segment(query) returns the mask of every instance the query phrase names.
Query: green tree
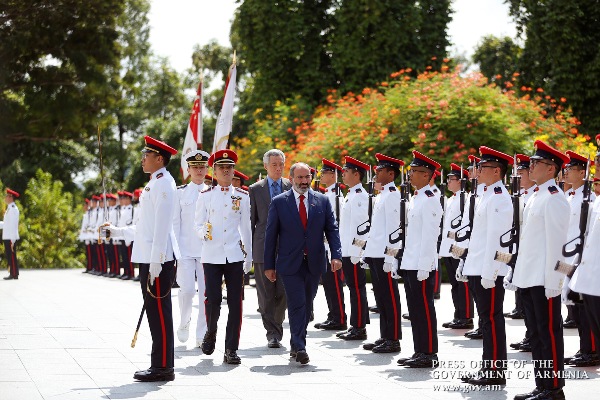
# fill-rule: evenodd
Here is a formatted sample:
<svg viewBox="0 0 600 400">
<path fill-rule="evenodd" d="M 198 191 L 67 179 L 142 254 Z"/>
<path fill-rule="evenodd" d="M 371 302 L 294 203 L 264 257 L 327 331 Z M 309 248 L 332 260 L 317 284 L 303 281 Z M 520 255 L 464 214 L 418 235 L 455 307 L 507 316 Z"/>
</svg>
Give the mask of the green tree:
<svg viewBox="0 0 600 400">
<path fill-rule="evenodd" d="M 483 38 L 476 48 L 473 57 L 473 61 L 478 64 L 482 74 L 488 78 L 491 82 L 495 82 L 502 88 L 507 87 L 506 82 L 510 82 L 513 76 L 517 71 L 519 60 L 522 50 L 510 37 L 497 38 L 491 35 Z"/>
<path fill-rule="evenodd" d="M 21 216 L 21 227 L 20 232 L 22 241 L 20 258 L 23 268 L 71 268 L 84 266 L 84 254 L 78 246 L 78 235 L 81 222 L 82 211 L 74 209 L 72 195 L 64 190 L 62 182 L 54 180 L 51 174 L 38 170 L 34 178 L 30 180 L 24 194 L 24 201 Z"/>
</svg>

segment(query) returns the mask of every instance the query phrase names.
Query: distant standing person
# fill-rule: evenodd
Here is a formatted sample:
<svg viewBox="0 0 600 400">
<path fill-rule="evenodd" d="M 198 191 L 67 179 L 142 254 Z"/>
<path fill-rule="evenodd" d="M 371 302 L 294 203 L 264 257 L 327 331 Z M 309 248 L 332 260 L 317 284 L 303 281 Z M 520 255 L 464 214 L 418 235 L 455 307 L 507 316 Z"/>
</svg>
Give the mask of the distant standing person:
<svg viewBox="0 0 600 400">
<path fill-rule="evenodd" d="M 10 189 L 6 189 L 5 202 L 8 205 L 4 215 L 4 220 L 0 222 L 0 229 L 3 229 L 2 237 L 4 245 L 5 253 L 9 268 L 9 276 L 2 278 L 6 280 L 18 279 L 19 273 L 17 254 L 17 242 L 20 238 L 18 231 L 20 213 L 18 208 L 15 203 L 15 199 L 19 197 L 19 193 Z"/>
</svg>

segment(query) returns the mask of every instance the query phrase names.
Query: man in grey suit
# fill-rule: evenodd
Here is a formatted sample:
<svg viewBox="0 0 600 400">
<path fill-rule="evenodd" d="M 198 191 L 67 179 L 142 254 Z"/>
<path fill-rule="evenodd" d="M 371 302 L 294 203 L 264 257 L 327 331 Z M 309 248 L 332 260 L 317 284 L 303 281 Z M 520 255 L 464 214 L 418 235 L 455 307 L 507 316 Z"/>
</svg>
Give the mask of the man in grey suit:
<svg viewBox="0 0 600 400">
<path fill-rule="evenodd" d="M 292 185 L 288 179 L 282 178 L 285 161 L 285 155 L 281 150 L 273 149 L 265 153 L 263 159 L 264 166 L 267 172 L 267 178 L 260 180 L 249 187 L 251 211 L 251 220 L 253 253 L 253 260 L 259 309 L 266 332 L 269 348 L 279 348 L 283 333 L 283 321 L 285 317 L 286 305 L 286 298 L 282 280 L 269 281 L 264 274 L 264 259 L 265 235 L 269 206 L 273 197 L 290 189 Z"/>
</svg>

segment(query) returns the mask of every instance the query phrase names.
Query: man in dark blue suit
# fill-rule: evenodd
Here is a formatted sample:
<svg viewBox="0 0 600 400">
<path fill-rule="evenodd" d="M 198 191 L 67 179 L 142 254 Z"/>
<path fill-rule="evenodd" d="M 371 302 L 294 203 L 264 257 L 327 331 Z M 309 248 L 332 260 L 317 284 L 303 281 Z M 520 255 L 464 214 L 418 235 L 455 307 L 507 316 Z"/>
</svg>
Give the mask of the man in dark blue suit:
<svg viewBox="0 0 600 400">
<path fill-rule="evenodd" d="M 323 238 L 325 236 L 330 246 L 332 271 L 337 271 L 342 267 L 341 258 L 341 246 L 338 228 L 331 204 L 325 195 L 310 190 L 311 177 L 310 168 L 306 163 L 295 163 L 290 169 L 290 180 L 293 184 L 293 189 L 273 198 L 269 208 L 266 231 L 265 242 L 264 268 L 266 277 L 273 282 L 277 279 L 277 274 L 282 280 L 286 291 L 291 339 L 291 357 L 295 357 L 296 361 L 305 364 L 310 361 L 306 349 L 306 331 L 312 309 L 312 303 L 316 294 L 320 277 L 326 270 L 326 255 Z"/>
</svg>

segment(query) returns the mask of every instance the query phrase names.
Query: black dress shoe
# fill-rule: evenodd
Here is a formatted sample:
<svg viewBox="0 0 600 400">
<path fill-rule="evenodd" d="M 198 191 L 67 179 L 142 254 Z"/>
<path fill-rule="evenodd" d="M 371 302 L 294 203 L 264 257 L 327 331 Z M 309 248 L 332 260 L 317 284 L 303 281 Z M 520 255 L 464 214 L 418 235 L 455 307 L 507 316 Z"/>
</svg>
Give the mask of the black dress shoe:
<svg viewBox="0 0 600 400">
<path fill-rule="evenodd" d="M 434 362 L 437 363 L 438 359 L 437 354 L 425 354 L 421 353 L 419 357 L 414 358 L 405 361 L 404 366 L 412 368 L 434 368 Z"/>
<path fill-rule="evenodd" d="M 402 313 L 402 318 L 410 321 L 410 319 L 411 319 L 409 314 L 408 313 L 404 313 L 403 315 Z"/>
<path fill-rule="evenodd" d="M 399 340 L 385 340 L 384 342 L 374 347 L 372 350 L 375 353 L 396 353 L 401 351 L 400 343 Z"/>
<path fill-rule="evenodd" d="M 505 317 L 513 319 L 524 319 L 524 314 L 522 311 L 515 309 L 508 313 L 505 313 L 504 315 Z"/>
<path fill-rule="evenodd" d="M 464 336 L 470 339 L 482 339 L 483 337 L 483 335 L 480 329 L 478 328 L 471 331 L 465 333 Z"/>
<path fill-rule="evenodd" d="M 452 329 L 473 329 L 474 325 L 472 319 L 458 319 L 450 323 L 448 327 Z"/>
<path fill-rule="evenodd" d="M 319 329 L 328 330 L 337 330 L 335 331 L 343 330 L 347 330 L 347 324 L 343 324 L 333 321 L 327 321 L 321 324 L 320 323 Z"/>
<path fill-rule="evenodd" d="M 385 339 L 381 338 L 379 339 L 372 343 L 367 343 L 363 344 L 363 349 L 368 350 L 372 350 L 377 346 L 385 342 Z"/>
<path fill-rule="evenodd" d="M 596 366 L 600 365 L 600 360 L 596 354 L 591 354 L 586 353 L 582 354 L 578 357 L 571 360 L 570 365 L 577 367 L 585 367 Z M 565 359 L 565 363 L 566 365 L 566 361 Z"/>
<path fill-rule="evenodd" d="M 463 374 L 461 374 L 460 379 L 462 382 L 467 383 L 472 379 L 478 376 L 479 372 L 480 371 L 469 371 L 471 372 L 466 372 Z"/>
<path fill-rule="evenodd" d="M 11 280 L 18 279 L 18 277 L 14 277 L 9 275 L 9 276 L 2 278 L 5 280 Z"/>
<path fill-rule="evenodd" d="M 528 400 L 565 400 L 565 396 L 563 391 L 562 388 L 558 388 L 560 389 L 545 389 L 536 395 L 527 399 Z"/>
<path fill-rule="evenodd" d="M 281 346 L 280 341 L 276 338 L 270 338 L 268 342 L 268 348 L 280 348 Z"/>
<path fill-rule="evenodd" d="M 569 357 L 565 357 L 564 360 L 564 364 L 566 365 L 570 365 L 572 361 L 576 359 L 581 357 L 582 353 L 581 354 L 581 350 L 579 350 L 573 355 L 575 356 Z"/>
<path fill-rule="evenodd" d="M 147 382 L 162 381 L 172 381 L 175 379 L 174 370 L 173 368 L 157 368 L 151 367 L 150 369 L 134 372 L 134 379 L 141 381 Z"/>
<path fill-rule="evenodd" d="M 207 332 L 204 337 L 201 346 L 203 353 L 209 355 L 213 353 L 215 349 L 216 337 L 216 332 Z"/>
<path fill-rule="evenodd" d="M 235 350 L 231 350 L 227 349 L 226 350 L 224 354 L 224 359 L 223 361 L 228 364 L 232 364 L 236 365 L 241 363 L 241 359 L 240 358 L 237 354 Z"/>
<path fill-rule="evenodd" d="M 379 313 L 379 310 L 377 306 L 371 306 L 370 308 L 369 306 L 369 311 L 375 313 Z"/>
<path fill-rule="evenodd" d="M 523 342 L 519 348 L 520 351 L 525 352 L 532 352 L 532 348 L 531 343 L 528 339 L 527 341 Z"/>
<path fill-rule="evenodd" d="M 330 320 L 326 320 L 326 321 L 320 323 L 316 323 L 314 324 L 314 328 L 319 329 L 321 329 L 321 326 L 325 324 L 327 324 L 331 322 Z"/>
<path fill-rule="evenodd" d="M 354 327 L 350 327 L 347 331 L 342 332 L 338 332 L 335 334 L 338 338 L 354 329 Z"/>
<path fill-rule="evenodd" d="M 538 387 L 537 387 L 532 391 L 527 393 L 519 394 L 515 396 L 514 395 L 514 400 L 526 400 L 537 395 L 543 391 L 543 389 Z"/>
<path fill-rule="evenodd" d="M 420 357 L 423 353 L 414 353 L 411 357 L 407 357 L 398 359 L 397 362 L 398 365 L 403 365 L 409 360 Z"/>
<path fill-rule="evenodd" d="M 575 321 L 571 319 L 567 319 L 563 324 L 563 328 L 570 329 L 572 329 L 577 328 L 577 325 Z"/>
<path fill-rule="evenodd" d="M 140 281 L 140 279 L 139 274 L 137 277 L 136 275 L 133 279 L 133 281 Z"/>
<path fill-rule="evenodd" d="M 304 350 L 298 350 L 296 354 L 296 361 L 303 365 L 306 364 L 310 361 L 309 357 L 306 351 Z"/>
<path fill-rule="evenodd" d="M 449 328 L 450 324 L 452 324 L 459 320 L 455 318 L 455 319 L 451 320 L 453 321 L 442 323 L 442 327 L 447 328 Z"/>
<path fill-rule="evenodd" d="M 510 343 L 509 345 L 512 349 L 519 350 L 522 344 L 523 344 L 529 341 L 529 339 L 527 338 L 525 338 L 520 341 L 521 342 Z"/>
<path fill-rule="evenodd" d="M 350 330 L 338 336 L 340 338 L 344 340 L 366 340 L 367 338 L 367 332 L 365 328 L 354 328 L 353 326 Z"/>
<path fill-rule="evenodd" d="M 121 278 L 123 280 L 131 280 L 132 278 L 133 277 L 127 275 Z"/>
<path fill-rule="evenodd" d="M 118 276 L 116 273 L 109 273 L 108 276 L 110 278 L 114 278 Z"/>
<path fill-rule="evenodd" d="M 472 385 L 484 386 L 489 385 L 506 385 L 506 372 L 501 370 L 493 370 L 487 369 L 481 371 L 475 376 L 467 381 Z"/>
</svg>

